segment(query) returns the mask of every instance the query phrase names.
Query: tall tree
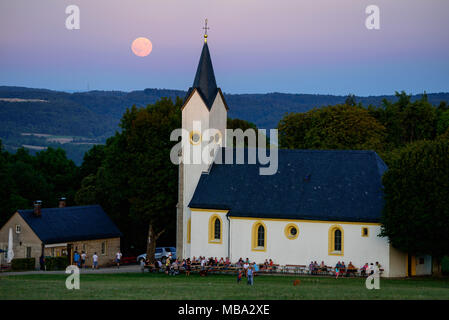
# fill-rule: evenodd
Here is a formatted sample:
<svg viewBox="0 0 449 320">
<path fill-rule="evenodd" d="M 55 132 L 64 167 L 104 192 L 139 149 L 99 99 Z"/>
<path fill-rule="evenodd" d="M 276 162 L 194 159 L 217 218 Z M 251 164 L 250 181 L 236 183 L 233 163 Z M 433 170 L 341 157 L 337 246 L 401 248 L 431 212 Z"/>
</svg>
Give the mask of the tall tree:
<svg viewBox="0 0 449 320">
<path fill-rule="evenodd" d="M 394 247 L 410 254 L 432 254 L 435 264 L 434 270 L 435 274 L 441 274 L 441 258 L 449 253 L 449 140 L 443 139 L 433 141 L 419 141 L 408 145 L 401 150 L 396 160 L 391 162 L 388 170 L 383 177 L 383 182 L 385 189 L 385 205 L 382 218 L 382 227 L 381 236 L 387 236 Z"/>
<path fill-rule="evenodd" d="M 281 147 L 292 149 L 368 149 L 379 151 L 383 149 L 383 144 L 385 133 L 385 128 L 365 109 L 359 106 L 341 105 L 337 105 L 312 110 L 305 113 L 291 113 L 286 115 L 280 122 L 278 126 L 280 143 Z"/>
</svg>

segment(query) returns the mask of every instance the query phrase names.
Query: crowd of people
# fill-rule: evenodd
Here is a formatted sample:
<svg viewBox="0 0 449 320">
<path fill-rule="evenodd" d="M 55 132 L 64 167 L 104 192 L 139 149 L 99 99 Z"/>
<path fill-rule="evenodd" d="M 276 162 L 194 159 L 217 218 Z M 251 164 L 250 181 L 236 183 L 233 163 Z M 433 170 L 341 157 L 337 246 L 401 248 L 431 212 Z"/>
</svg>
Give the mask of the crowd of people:
<svg viewBox="0 0 449 320">
<path fill-rule="evenodd" d="M 185 271 L 186 276 L 189 276 L 193 267 L 199 269 L 200 275 L 205 276 L 211 268 L 220 267 L 221 270 L 227 270 L 231 267 L 237 270 L 237 282 L 240 283 L 243 277 L 246 277 L 249 285 L 253 285 L 256 274 L 261 268 L 268 268 L 275 265 L 271 259 L 266 260 L 264 264 L 260 266 L 254 262 L 250 262 L 248 258 L 244 259 L 240 258 L 237 263 L 232 264 L 229 258 L 222 258 L 213 257 L 207 258 L 203 256 L 184 259 L 172 259 L 170 256 L 165 259 L 164 263 L 160 260 L 155 260 L 152 264 L 148 258 L 145 260 L 141 260 L 141 271 L 144 272 L 146 267 L 148 267 L 150 272 L 156 272 L 163 271 L 168 275 L 178 275 L 182 270 Z"/>
<path fill-rule="evenodd" d="M 156 272 L 163 271 L 168 275 L 178 275 L 181 271 L 185 272 L 186 276 L 190 275 L 192 268 L 199 269 L 200 275 L 205 276 L 211 268 L 219 267 L 222 271 L 232 268 L 237 271 L 237 282 L 240 283 L 243 277 L 247 278 L 248 284 L 252 285 L 254 282 L 254 276 L 261 270 L 276 270 L 278 265 L 274 264 L 273 259 L 266 259 L 263 264 L 258 264 L 247 259 L 240 258 L 236 263 L 231 263 L 229 257 L 223 258 L 201 256 L 184 259 L 172 259 L 171 255 L 163 261 L 155 260 L 152 264 L 149 259 L 141 260 L 140 266 L 143 273 L 147 266 L 151 272 Z M 379 262 L 371 263 L 366 263 L 359 269 L 355 267 L 351 260 L 347 266 L 344 261 L 338 261 L 334 268 L 326 265 L 323 260 L 319 265 L 316 261 L 311 261 L 308 267 L 310 274 L 314 275 L 325 273 L 335 274 L 336 279 L 342 276 L 356 275 L 358 271 L 361 276 L 368 276 L 381 271 L 381 266 Z M 81 268 L 86 268 L 87 255 L 83 250 L 80 255 L 76 250 L 73 256 L 73 263 Z M 98 269 L 98 256 L 96 252 L 92 255 L 92 268 Z M 114 261 L 119 269 L 122 255 L 118 250 Z"/>
<path fill-rule="evenodd" d="M 367 276 L 381 271 L 381 266 L 378 261 L 375 264 L 371 263 L 370 264 L 366 263 L 358 270 L 353 264 L 351 260 L 346 267 L 344 261 L 338 261 L 333 270 L 327 270 L 330 268 L 322 261 L 320 265 L 316 261 L 312 261 L 309 265 L 309 270 L 311 274 L 317 274 L 321 272 L 326 272 L 333 271 L 337 279 L 340 276 L 349 276 L 352 274 L 356 275 L 359 270 L 361 276 Z"/>
<path fill-rule="evenodd" d="M 87 263 L 88 256 L 86 252 L 81 250 L 81 254 L 76 251 L 74 251 L 73 258 L 73 264 L 80 268 L 86 268 L 87 266 L 86 261 Z M 98 261 L 99 263 L 99 258 L 97 252 L 93 252 L 95 253 L 92 256 L 92 263 L 91 265 L 92 269 L 97 269 L 99 268 Z M 114 261 L 118 269 L 120 266 L 121 259 L 123 254 L 119 251 L 117 251 Z"/>
</svg>

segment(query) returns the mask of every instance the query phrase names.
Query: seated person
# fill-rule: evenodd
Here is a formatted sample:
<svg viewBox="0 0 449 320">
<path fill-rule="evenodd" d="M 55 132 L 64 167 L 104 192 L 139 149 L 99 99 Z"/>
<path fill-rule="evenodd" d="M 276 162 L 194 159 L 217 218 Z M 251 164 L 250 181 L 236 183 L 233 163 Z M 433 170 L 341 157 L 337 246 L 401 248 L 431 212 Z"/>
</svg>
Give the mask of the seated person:
<svg viewBox="0 0 449 320">
<path fill-rule="evenodd" d="M 362 276 L 366 276 L 366 272 L 368 267 L 368 263 L 364 263 L 366 264 L 360 268 L 361 274 Z"/>
<path fill-rule="evenodd" d="M 316 273 L 314 271 L 314 265 L 312 261 L 309 265 L 309 270 L 311 274 L 312 274 Z"/>
<path fill-rule="evenodd" d="M 267 259 L 265 259 L 265 261 L 263 265 L 265 269 L 267 269 L 269 265 L 269 263 Z"/>
<path fill-rule="evenodd" d="M 320 266 L 320 270 L 326 272 L 327 271 L 327 267 L 324 263 L 324 261 L 322 261 Z"/>
<path fill-rule="evenodd" d="M 224 264 L 224 260 L 222 256 L 221 258 L 218 262 L 218 264 L 219 266 L 223 266 Z"/>
</svg>

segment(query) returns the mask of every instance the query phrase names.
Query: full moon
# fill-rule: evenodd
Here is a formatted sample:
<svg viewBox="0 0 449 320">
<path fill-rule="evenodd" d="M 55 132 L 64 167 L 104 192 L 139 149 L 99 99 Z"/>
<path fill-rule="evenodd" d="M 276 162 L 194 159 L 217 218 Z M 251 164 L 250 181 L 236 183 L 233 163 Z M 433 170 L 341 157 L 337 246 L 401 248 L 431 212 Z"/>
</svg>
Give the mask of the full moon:
<svg viewBox="0 0 449 320">
<path fill-rule="evenodd" d="M 152 45 L 151 41 L 147 38 L 143 37 L 140 37 L 135 39 L 132 43 L 131 48 L 133 52 L 136 56 L 143 57 L 144 57 L 150 54 L 152 50 Z"/>
</svg>

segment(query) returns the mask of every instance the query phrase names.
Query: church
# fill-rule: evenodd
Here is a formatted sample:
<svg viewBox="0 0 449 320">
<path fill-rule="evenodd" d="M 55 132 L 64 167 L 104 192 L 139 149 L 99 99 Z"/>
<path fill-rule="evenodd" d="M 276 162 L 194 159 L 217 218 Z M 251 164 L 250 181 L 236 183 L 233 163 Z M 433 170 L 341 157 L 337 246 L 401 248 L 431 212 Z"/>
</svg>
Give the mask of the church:
<svg viewBox="0 0 449 320">
<path fill-rule="evenodd" d="M 179 186 L 177 212 L 177 256 L 183 258 L 203 256 L 210 257 L 229 257 L 233 263 L 241 258 L 260 263 L 271 258 L 276 264 L 308 265 L 312 261 L 323 262 L 328 266 L 335 266 L 338 261 L 350 262 L 358 268 L 367 263 L 380 262 L 384 277 L 402 277 L 410 275 L 431 275 L 432 260 L 430 256 L 410 256 L 393 248 L 385 237 L 379 237 L 381 226 L 380 220 L 384 202 L 383 198 L 382 175 L 388 168 L 375 151 L 357 150 L 293 150 L 279 149 L 277 173 L 271 175 L 259 175 L 260 164 L 220 164 L 216 161 L 211 164 L 194 164 L 181 161 L 179 165 Z M 192 152 L 197 148 L 202 148 L 208 143 L 202 137 L 202 130 L 213 128 L 220 132 L 214 138 L 222 142 L 224 153 L 231 149 L 226 136 L 227 113 L 229 109 L 221 89 L 217 86 L 207 39 L 207 31 L 193 84 L 188 91 L 182 110 L 182 128 L 189 132 L 190 143 L 182 146 Z"/>
</svg>

